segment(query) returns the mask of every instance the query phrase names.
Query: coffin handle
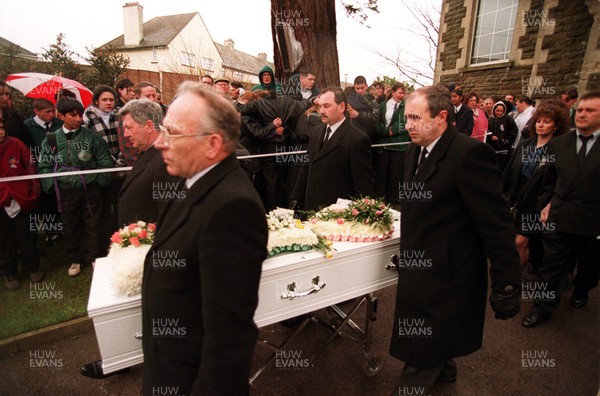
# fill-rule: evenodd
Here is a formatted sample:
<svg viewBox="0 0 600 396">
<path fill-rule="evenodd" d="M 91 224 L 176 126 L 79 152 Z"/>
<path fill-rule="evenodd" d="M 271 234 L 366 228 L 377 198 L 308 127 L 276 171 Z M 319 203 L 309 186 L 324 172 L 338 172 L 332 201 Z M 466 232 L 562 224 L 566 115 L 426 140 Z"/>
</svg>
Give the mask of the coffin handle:
<svg viewBox="0 0 600 396">
<path fill-rule="evenodd" d="M 142 339 L 142 334 L 141 332 L 137 332 L 134 334 L 134 338 L 140 340 Z"/>
<path fill-rule="evenodd" d="M 390 258 L 390 260 L 388 264 L 386 264 L 385 269 L 388 270 L 397 270 L 397 266 L 399 262 L 399 258 L 397 254 L 393 254 Z"/>
<path fill-rule="evenodd" d="M 297 283 L 293 282 L 287 285 L 287 292 L 283 293 L 280 297 L 282 299 L 287 299 L 292 300 L 296 298 L 303 297 L 313 294 L 318 292 L 326 286 L 325 282 L 320 284 L 320 278 L 317 274 L 312 280 L 312 286 L 308 290 L 302 291 L 296 291 L 296 284 Z"/>
</svg>

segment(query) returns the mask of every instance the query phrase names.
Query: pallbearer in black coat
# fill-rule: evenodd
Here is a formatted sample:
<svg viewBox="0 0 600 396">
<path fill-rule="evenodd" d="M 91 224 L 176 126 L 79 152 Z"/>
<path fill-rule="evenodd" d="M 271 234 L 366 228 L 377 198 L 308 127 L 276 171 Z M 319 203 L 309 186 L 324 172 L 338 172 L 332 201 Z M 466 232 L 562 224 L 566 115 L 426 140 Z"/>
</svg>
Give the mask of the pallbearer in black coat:
<svg viewBox="0 0 600 396">
<path fill-rule="evenodd" d="M 160 152 L 153 146 L 159 136 L 159 129 L 162 122 L 163 112 L 158 104 L 146 99 L 129 101 L 119 112 L 124 130 L 124 136 L 132 143 L 133 147 L 141 151 L 142 153 L 125 179 L 119 193 L 118 220 L 120 226 L 141 220 L 147 222 L 156 222 L 160 211 L 168 201 L 178 198 L 179 191 L 177 191 L 181 178 L 168 174 Z"/>
<path fill-rule="evenodd" d="M 448 93 L 433 87 L 426 87 L 409 94 L 405 105 L 406 127 L 412 140 L 407 151 L 401 204 L 402 208 L 399 270 L 395 313 L 390 354 L 407 363 L 393 394 L 405 394 L 419 387 L 419 394 L 427 394 L 435 381 L 454 381 L 456 377 L 456 365 L 452 358 L 469 354 L 481 348 L 486 301 L 488 272 L 487 258 L 491 264 L 490 272 L 492 285 L 491 304 L 498 318 L 505 319 L 516 315 L 520 309 L 518 298 L 521 280 L 518 257 L 514 242 L 515 230 L 508 213 L 508 206 L 501 194 L 501 177 L 493 151 L 489 146 L 457 132 L 454 127 L 448 125 L 448 115 L 453 110 Z"/>
<path fill-rule="evenodd" d="M 323 90 L 317 100 L 320 107 L 321 120 L 325 124 L 311 136 L 308 145 L 308 163 L 305 163 L 300 171 L 291 199 L 294 203 L 298 203 L 306 210 L 317 210 L 321 207 L 327 206 L 336 202 L 338 198 L 346 198 L 373 195 L 372 157 L 369 136 L 352 126 L 351 121 L 344 117 L 347 103 L 346 96 L 340 88 L 331 87 Z"/>
<path fill-rule="evenodd" d="M 176 190 L 182 179 L 168 174 L 160 152 L 153 147 L 159 136 L 159 129 L 163 116 L 162 109 L 158 104 L 147 99 L 140 99 L 128 102 L 119 112 L 124 130 L 124 135 L 141 154 L 122 184 L 118 197 L 118 214 L 117 218 L 119 226 L 139 221 L 156 222 L 160 211 L 168 201 L 177 197 L 181 192 Z M 81 369 L 82 374 L 91 378 L 100 379 L 123 372 L 119 371 L 105 375 L 102 370 L 101 360 L 83 365 Z"/>
<path fill-rule="evenodd" d="M 195 395 L 245 395 L 249 393 L 248 381 L 253 349 L 257 339 L 258 331 L 253 319 L 258 300 L 258 290 L 262 264 L 267 254 L 267 226 L 264 208 L 258 195 L 233 154 L 240 135 L 240 116 L 229 101 L 201 83 L 183 83 L 165 118 L 165 127 L 155 146 L 161 152 L 170 174 L 185 178 L 183 197 L 168 203 L 159 217 L 155 240 L 146 258 L 142 290 L 142 315 L 144 364 L 143 395 L 154 395 L 165 389 L 176 389 L 176 394 Z"/>
</svg>

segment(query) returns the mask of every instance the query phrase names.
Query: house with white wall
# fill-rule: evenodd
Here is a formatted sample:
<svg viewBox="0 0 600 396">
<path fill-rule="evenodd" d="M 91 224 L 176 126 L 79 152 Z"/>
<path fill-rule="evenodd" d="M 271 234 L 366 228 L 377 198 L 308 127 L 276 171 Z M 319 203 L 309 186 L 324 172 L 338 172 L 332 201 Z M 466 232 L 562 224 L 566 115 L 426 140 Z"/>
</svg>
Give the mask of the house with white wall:
<svg viewBox="0 0 600 396">
<path fill-rule="evenodd" d="M 258 83 L 257 73 L 265 64 L 274 67 L 272 63 L 267 62 L 265 53 L 256 57 L 234 49 L 233 40 L 226 40 L 225 45 L 216 44 L 212 39 L 199 13 L 191 13 L 157 17 L 143 23 L 143 6 L 136 2 L 123 5 L 124 34 L 104 44 L 100 48 L 112 48 L 130 59 L 129 68 L 159 73 L 162 77 L 163 72 L 180 74 L 198 77 L 204 74 L 208 74 L 214 77 L 226 76 L 230 79 L 250 84 Z"/>
</svg>

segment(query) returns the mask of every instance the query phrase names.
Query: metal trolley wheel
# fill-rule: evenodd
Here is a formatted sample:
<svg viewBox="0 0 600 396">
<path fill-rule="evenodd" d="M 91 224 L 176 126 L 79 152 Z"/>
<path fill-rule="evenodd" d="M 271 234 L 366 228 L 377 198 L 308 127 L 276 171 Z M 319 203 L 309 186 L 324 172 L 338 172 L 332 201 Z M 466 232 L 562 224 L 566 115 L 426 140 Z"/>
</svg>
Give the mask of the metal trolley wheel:
<svg viewBox="0 0 600 396">
<path fill-rule="evenodd" d="M 366 376 L 369 377 L 373 377 L 377 375 L 380 371 L 383 365 L 383 361 L 377 357 L 373 357 L 370 358 L 365 360 L 361 368 L 362 373 Z"/>
</svg>

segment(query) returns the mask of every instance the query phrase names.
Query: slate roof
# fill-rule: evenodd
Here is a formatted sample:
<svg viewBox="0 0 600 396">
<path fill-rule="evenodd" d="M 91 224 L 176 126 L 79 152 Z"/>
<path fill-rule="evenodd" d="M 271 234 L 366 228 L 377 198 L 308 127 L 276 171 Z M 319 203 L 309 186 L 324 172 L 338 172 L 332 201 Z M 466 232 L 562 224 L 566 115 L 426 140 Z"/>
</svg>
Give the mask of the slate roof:
<svg viewBox="0 0 600 396">
<path fill-rule="evenodd" d="M 138 49 L 152 47 L 157 47 L 166 46 L 172 42 L 181 31 L 198 13 L 191 13 L 157 17 L 143 24 L 143 39 L 139 45 L 131 46 L 125 46 L 124 41 L 124 34 L 118 37 L 101 46 L 101 47 L 112 47 L 117 50 Z"/>
<path fill-rule="evenodd" d="M 8 40 L 1 37 L 0 38 L 0 54 L 4 54 L 5 52 L 4 48 L 8 48 L 12 46 L 16 48 L 19 52 L 17 56 L 20 57 L 35 60 L 37 60 L 37 54 L 34 53 Z"/>
<path fill-rule="evenodd" d="M 234 49 L 229 46 L 215 43 L 217 49 L 223 60 L 222 66 L 252 74 L 257 74 L 263 66 L 268 65 L 273 69 L 275 69 L 274 64 L 272 63 L 257 57 Z"/>
</svg>

